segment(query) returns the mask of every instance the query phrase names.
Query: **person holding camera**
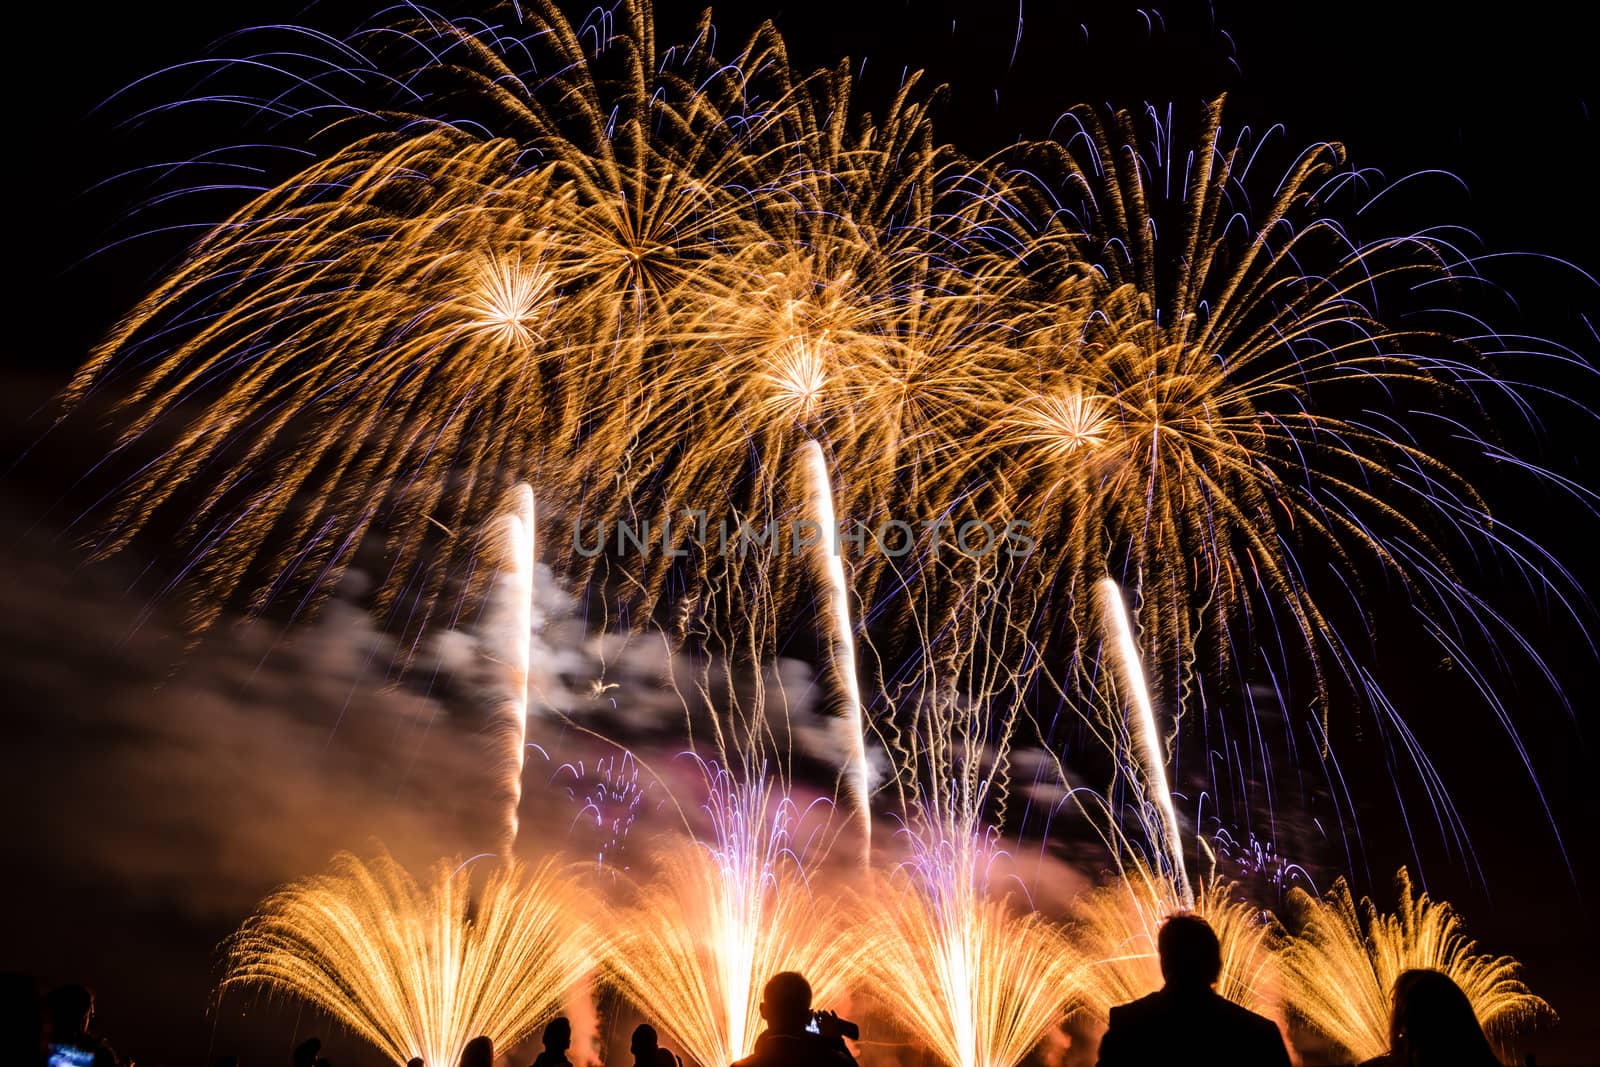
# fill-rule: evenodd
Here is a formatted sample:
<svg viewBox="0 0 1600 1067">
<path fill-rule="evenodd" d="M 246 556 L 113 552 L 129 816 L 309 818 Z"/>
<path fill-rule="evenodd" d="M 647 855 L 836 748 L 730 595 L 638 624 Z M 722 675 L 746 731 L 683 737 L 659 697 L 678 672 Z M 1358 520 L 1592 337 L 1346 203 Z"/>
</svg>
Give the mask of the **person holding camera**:
<svg viewBox="0 0 1600 1067">
<path fill-rule="evenodd" d="M 855 1067 L 856 1062 L 844 1041 L 844 1036 L 859 1037 L 856 1025 L 830 1011 L 811 1011 L 812 990 L 808 981 L 797 972 L 782 972 L 769 979 L 763 990 L 760 1012 L 768 1027 L 758 1036 L 752 1054 L 732 1067 Z"/>
</svg>

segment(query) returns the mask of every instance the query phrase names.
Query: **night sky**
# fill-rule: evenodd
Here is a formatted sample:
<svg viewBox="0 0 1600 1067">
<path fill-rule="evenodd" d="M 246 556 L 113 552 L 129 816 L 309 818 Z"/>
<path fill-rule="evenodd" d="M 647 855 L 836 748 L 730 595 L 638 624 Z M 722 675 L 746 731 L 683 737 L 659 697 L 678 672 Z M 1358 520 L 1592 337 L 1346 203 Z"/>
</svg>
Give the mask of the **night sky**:
<svg viewBox="0 0 1600 1067">
<path fill-rule="evenodd" d="M 50 433 L 50 396 L 194 233 L 126 219 L 138 183 L 102 181 L 143 162 L 188 156 L 242 138 L 220 110 L 178 128 L 127 128 L 125 104 L 96 105 L 138 77 L 196 57 L 227 32 L 253 24 L 299 21 L 343 33 L 374 8 L 344 1 L 313 6 L 245 0 L 196 12 L 181 5 L 29 5 L 10 41 L 11 284 L 2 392 L 7 450 L 0 500 L 0 686 L 7 698 L 0 786 L 10 818 L 1 968 L 95 985 L 104 1034 L 143 1064 L 198 1064 L 237 1051 L 248 1065 L 285 1063 L 292 1038 L 314 1024 L 291 1007 L 213 1001 L 218 944 L 266 890 L 377 834 L 421 855 L 446 851 L 481 817 L 470 759 L 428 726 L 467 694 L 382 678 L 383 637 L 340 602 L 299 635 L 225 629 L 186 652 L 175 609 L 137 581 L 144 557 L 84 565 L 67 491 L 106 446 L 90 425 Z M 1117 3 L 738 0 L 718 8 L 718 23 L 730 43 L 770 16 L 785 34 L 797 70 L 866 56 L 863 94 L 883 98 L 908 66 L 952 87 L 937 123 L 943 137 L 976 155 L 1049 131 L 1053 118 L 1076 103 L 1171 104 L 1181 113 L 1226 90 L 1230 127 L 1285 124 L 1291 144 L 1341 140 L 1355 162 L 1394 177 L 1421 170 L 1450 172 L 1427 187 L 1429 207 L 1474 231 L 1486 250 L 1537 254 L 1499 265 L 1518 307 L 1496 311 L 1510 328 L 1557 339 L 1594 364 L 1600 345 L 1590 328 L 1600 301 L 1581 270 L 1600 271 L 1600 206 L 1594 193 L 1599 95 L 1587 34 L 1562 5 L 1527 2 L 1487 11 L 1449 3 L 1193 4 L 1152 9 Z M 1492 714 L 1430 650 L 1396 638 L 1372 666 L 1405 709 L 1461 811 L 1482 875 L 1446 845 L 1430 814 L 1348 709 L 1352 787 L 1371 804 L 1355 886 L 1390 901 L 1389 874 L 1409 863 L 1433 894 L 1457 903 L 1484 949 L 1521 958 L 1529 982 L 1564 1018 L 1532 1043 L 1541 1063 L 1599 1063 L 1600 862 L 1595 859 L 1595 658 L 1572 623 L 1467 560 L 1462 568 L 1521 624 L 1552 664 L 1573 714 L 1515 659 L 1497 680 L 1526 741 L 1556 829 Z M 1591 591 L 1600 575 L 1594 552 L 1600 521 L 1569 501 L 1513 478 L 1485 487 L 1492 504 L 1553 550 Z M 1586 487 L 1600 486 L 1594 420 L 1551 402 L 1541 436 L 1524 443 L 1540 462 Z M 1537 383 L 1596 407 L 1600 380 L 1574 372 Z M 231 206 L 222 192 L 194 207 L 152 215 L 162 224 L 206 221 Z M 657 3 L 661 39 L 688 33 L 697 4 Z M 647 740 L 661 727 L 643 712 L 613 726 Z M 338 1067 L 372 1056 L 345 1038 Z"/>
</svg>

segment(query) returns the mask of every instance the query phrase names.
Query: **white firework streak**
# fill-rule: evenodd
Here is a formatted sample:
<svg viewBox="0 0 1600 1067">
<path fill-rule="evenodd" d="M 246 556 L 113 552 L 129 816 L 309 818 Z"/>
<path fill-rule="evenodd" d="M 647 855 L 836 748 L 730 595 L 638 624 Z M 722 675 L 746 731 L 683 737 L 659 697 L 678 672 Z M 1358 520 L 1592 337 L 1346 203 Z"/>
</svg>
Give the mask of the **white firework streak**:
<svg viewBox="0 0 1600 1067">
<path fill-rule="evenodd" d="M 1105 578 L 1097 585 L 1107 626 L 1115 643 L 1129 714 L 1134 720 L 1132 732 L 1144 770 L 1146 789 L 1161 818 L 1164 843 L 1174 879 L 1187 908 L 1194 908 L 1194 895 L 1188 881 L 1174 808 L 1152 704 L 1121 588 L 1113 579 Z"/>
<path fill-rule="evenodd" d="M 864 861 L 870 857 L 872 827 L 869 800 L 869 772 L 864 733 L 865 727 L 856 668 L 855 643 L 834 509 L 832 489 L 822 448 L 815 440 L 808 440 L 803 447 L 810 501 L 821 535 L 813 557 L 818 576 L 826 591 L 832 667 L 837 680 L 851 746 L 844 774 L 855 799 Z"/>
</svg>

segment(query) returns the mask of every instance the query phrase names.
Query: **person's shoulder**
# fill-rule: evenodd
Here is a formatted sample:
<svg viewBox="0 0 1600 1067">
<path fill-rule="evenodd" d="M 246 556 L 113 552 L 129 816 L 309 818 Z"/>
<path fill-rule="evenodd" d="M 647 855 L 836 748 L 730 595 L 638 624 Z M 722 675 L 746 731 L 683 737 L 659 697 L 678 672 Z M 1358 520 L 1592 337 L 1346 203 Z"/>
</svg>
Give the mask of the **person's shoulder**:
<svg viewBox="0 0 1600 1067">
<path fill-rule="evenodd" d="M 1270 1028 L 1276 1031 L 1276 1024 L 1269 1018 L 1218 994 L 1214 1002 L 1217 1010 L 1243 1025 L 1251 1026 L 1257 1029 Z"/>
<path fill-rule="evenodd" d="M 1110 1008 L 1110 1022 L 1114 1025 L 1121 1023 L 1126 1024 L 1163 1013 L 1166 1009 L 1166 998 L 1158 991 L 1134 1001 Z"/>
<path fill-rule="evenodd" d="M 1277 1023 L 1270 1018 L 1219 996 L 1218 1000 L 1231 1026 L 1236 1027 L 1240 1033 L 1250 1033 L 1252 1041 L 1276 1047 L 1283 1045 L 1283 1037 Z"/>
<path fill-rule="evenodd" d="M 810 1034 L 799 1035 L 764 1035 L 758 1041 L 755 1049 L 750 1056 L 735 1062 L 732 1067 L 831 1067 L 845 1067 L 856 1063 L 847 1051 L 829 1041 Z"/>
</svg>

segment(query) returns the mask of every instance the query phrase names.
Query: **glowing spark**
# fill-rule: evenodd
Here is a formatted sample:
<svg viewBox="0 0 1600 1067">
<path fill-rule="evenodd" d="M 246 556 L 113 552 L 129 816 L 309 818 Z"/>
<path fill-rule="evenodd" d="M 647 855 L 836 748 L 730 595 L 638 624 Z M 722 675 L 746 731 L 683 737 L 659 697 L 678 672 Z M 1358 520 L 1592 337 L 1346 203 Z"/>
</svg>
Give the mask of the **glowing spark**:
<svg viewBox="0 0 1600 1067">
<path fill-rule="evenodd" d="M 1484 1031 L 1503 1045 L 1518 1028 L 1541 1017 L 1554 1018 L 1548 1003 L 1531 993 L 1519 978 L 1520 966 L 1512 957 L 1481 955 L 1462 929 L 1460 917 L 1449 904 L 1415 893 L 1404 868 L 1395 876 L 1399 905 L 1395 913 L 1380 913 L 1369 898 L 1358 905 L 1343 878 L 1320 900 L 1296 888 L 1290 892 L 1289 907 L 1301 927 L 1282 952 L 1285 997 L 1299 1017 L 1361 1061 L 1389 1052 L 1389 1025 L 1394 981 L 1407 969 L 1432 969 L 1446 974 L 1465 992 Z"/>
<path fill-rule="evenodd" d="M 592 967 L 591 944 L 596 935 L 582 919 L 590 900 L 572 891 L 570 873 L 550 862 L 531 869 L 515 864 L 496 865 L 478 892 L 471 892 L 471 864 L 441 862 L 422 886 L 385 853 L 369 863 L 341 853 L 328 873 L 296 882 L 274 893 L 230 940 L 224 987 L 252 986 L 301 998 L 328 1012 L 399 1065 L 418 1055 L 429 1065 L 456 1064 L 467 1041 L 482 1033 L 499 1048 L 512 1047 L 547 1019 Z"/>
<path fill-rule="evenodd" d="M 612 756 L 596 761 L 592 774 L 586 775 L 583 766 L 567 764 L 562 769 L 572 774 L 573 782 L 569 794 L 582 803 L 578 818 L 586 822 L 591 819 L 595 830 L 595 854 L 599 864 L 613 861 L 622 850 L 652 784 L 640 782 L 638 766 L 631 753 L 624 752 L 619 756 Z"/>
<path fill-rule="evenodd" d="M 1133 723 L 1130 724 L 1143 769 L 1150 801 L 1159 813 L 1164 847 L 1174 882 L 1179 888 L 1185 908 L 1194 908 L 1194 892 L 1189 886 L 1177 821 L 1166 773 L 1162 745 L 1138 650 L 1119 584 L 1107 577 L 1098 586 L 1107 629 L 1115 645 L 1120 677 Z"/>
</svg>

